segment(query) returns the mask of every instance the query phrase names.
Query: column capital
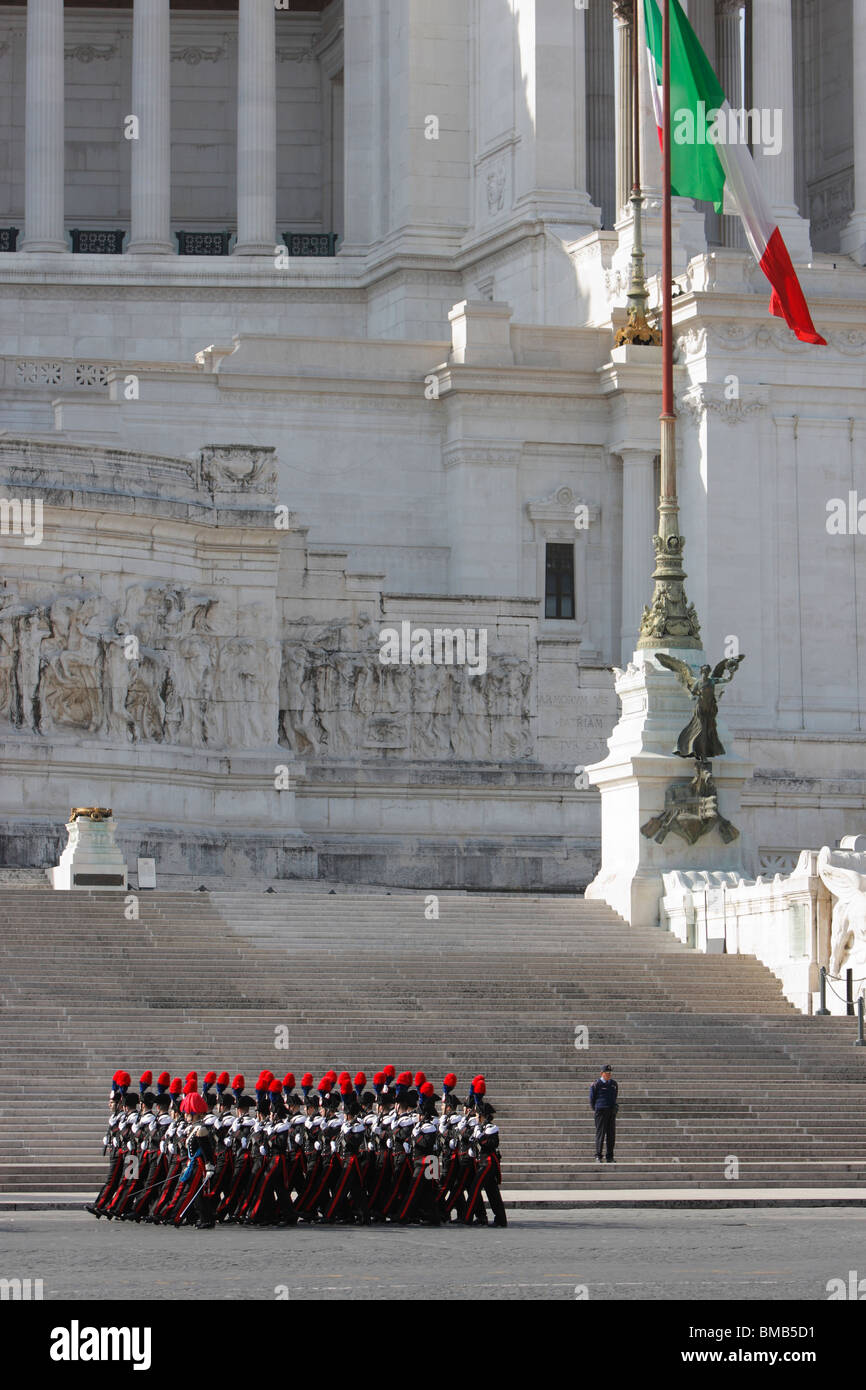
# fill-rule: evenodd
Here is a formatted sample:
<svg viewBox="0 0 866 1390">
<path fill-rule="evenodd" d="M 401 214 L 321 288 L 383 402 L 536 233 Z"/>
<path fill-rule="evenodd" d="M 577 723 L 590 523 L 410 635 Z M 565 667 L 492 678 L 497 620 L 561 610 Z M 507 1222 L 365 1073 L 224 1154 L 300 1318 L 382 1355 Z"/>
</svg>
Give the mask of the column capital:
<svg viewBox="0 0 866 1390">
<path fill-rule="evenodd" d="M 715 0 L 715 12 L 717 17 L 722 17 L 732 15 L 740 16 L 739 15 L 743 8 L 744 0 Z"/>
<path fill-rule="evenodd" d="M 634 0 L 613 0 L 613 9 L 615 18 L 623 24 L 628 25 L 632 24 L 634 16 Z"/>
<path fill-rule="evenodd" d="M 652 466 L 659 454 L 660 446 L 658 440 L 648 443 L 633 439 L 626 439 L 610 446 L 610 452 L 620 457 L 624 466 L 634 467 L 643 466 Z"/>
</svg>

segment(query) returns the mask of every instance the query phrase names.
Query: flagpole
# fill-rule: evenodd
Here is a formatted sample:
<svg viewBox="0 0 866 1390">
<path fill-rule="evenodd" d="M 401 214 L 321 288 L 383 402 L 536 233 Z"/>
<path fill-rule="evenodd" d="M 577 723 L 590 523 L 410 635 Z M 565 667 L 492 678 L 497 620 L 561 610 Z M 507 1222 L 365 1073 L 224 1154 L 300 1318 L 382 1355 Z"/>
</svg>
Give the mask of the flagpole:
<svg viewBox="0 0 866 1390">
<path fill-rule="evenodd" d="M 627 297 L 628 307 L 628 323 L 615 335 L 615 346 L 637 345 L 644 346 L 658 346 L 661 342 L 661 334 L 648 323 L 646 315 L 649 293 L 646 283 L 645 256 L 642 241 L 642 212 L 643 198 L 641 186 L 640 156 L 641 152 L 640 135 L 641 114 L 640 110 L 639 49 L 639 6 L 643 0 L 633 0 L 631 28 L 632 142 L 632 185 L 629 199 L 633 216 L 633 238 L 630 281 Z"/>
<path fill-rule="evenodd" d="M 658 534 L 653 538 L 656 557 L 652 605 L 644 609 L 638 642 L 638 649 L 669 648 L 701 649 L 700 627 L 695 609 L 686 598 L 682 557 L 684 539 L 679 533 L 676 463 L 676 419 L 673 376 L 673 274 L 672 251 L 670 0 L 659 0 L 662 17 L 663 114 L 662 119 L 663 161 L 662 331 L 663 365 L 661 428 L 661 460 Z"/>
</svg>

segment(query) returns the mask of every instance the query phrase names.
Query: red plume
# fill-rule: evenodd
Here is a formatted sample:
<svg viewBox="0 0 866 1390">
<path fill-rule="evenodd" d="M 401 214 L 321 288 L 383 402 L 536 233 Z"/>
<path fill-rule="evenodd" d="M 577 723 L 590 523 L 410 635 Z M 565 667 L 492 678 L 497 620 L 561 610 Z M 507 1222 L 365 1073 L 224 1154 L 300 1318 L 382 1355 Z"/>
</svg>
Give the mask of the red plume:
<svg viewBox="0 0 866 1390">
<path fill-rule="evenodd" d="M 395 1067 L 389 1064 L 383 1068 L 383 1076 L 388 1081 L 395 1077 Z"/>
<path fill-rule="evenodd" d="M 192 1080 L 187 1080 L 183 1088 L 183 1093 L 185 1096 L 193 1093 L 197 1090 L 196 1085 Z"/>
<path fill-rule="evenodd" d="M 420 1094 L 424 1096 L 432 1096 L 434 1093 L 434 1088 L 433 1083 L 426 1081 L 421 1085 Z"/>
<path fill-rule="evenodd" d="M 486 1084 L 483 1075 L 480 1075 L 473 1079 L 472 1085 L 476 1096 L 479 1097 L 484 1096 L 486 1092 Z"/>
<path fill-rule="evenodd" d="M 216 1077 L 216 1084 L 224 1089 L 229 1086 L 229 1074 L 227 1071 L 223 1071 Z"/>
<path fill-rule="evenodd" d="M 352 1085 L 351 1080 L 348 1076 L 339 1083 L 341 1095 L 346 1096 L 352 1093 Z"/>
<path fill-rule="evenodd" d="M 426 1080 L 426 1076 L 423 1071 L 419 1071 L 415 1074 L 414 1081 L 414 1085 L 416 1089 L 420 1088 Z"/>
<path fill-rule="evenodd" d="M 157 1084 L 161 1086 L 168 1087 L 171 1079 L 169 1071 L 162 1071 L 157 1079 Z"/>
<path fill-rule="evenodd" d="M 296 1080 L 294 1075 L 292 1072 L 288 1072 L 285 1076 L 282 1084 L 285 1089 L 292 1090 L 296 1084 Z"/>
<path fill-rule="evenodd" d="M 374 1074 L 373 1078 L 373 1082 L 374 1086 L 380 1086 L 384 1084 L 384 1074 L 380 1071 Z"/>
<path fill-rule="evenodd" d="M 146 1070 L 140 1078 L 140 1086 L 149 1087 L 152 1083 L 152 1071 Z"/>
<path fill-rule="evenodd" d="M 275 1079 L 270 1082 L 268 1088 L 267 1088 L 272 1095 L 280 1095 L 282 1088 L 282 1086 L 279 1080 Z"/>
<path fill-rule="evenodd" d="M 169 1090 L 173 1096 L 179 1095 L 182 1090 L 182 1083 L 180 1077 L 176 1077 L 171 1080 Z"/>
<path fill-rule="evenodd" d="M 217 1080 L 217 1075 L 215 1071 L 208 1071 L 205 1076 L 203 1084 L 206 1086 L 213 1085 Z"/>
<path fill-rule="evenodd" d="M 122 1087 L 128 1087 L 131 1083 L 131 1078 L 129 1073 L 125 1071 L 120 1071 L 118 1074 L 118 1084 Z"/>
<path fill-rule="evenodd" d="M 300 1085 L 303 1087 L 312 1087 L 314 1084 L 314 1079 L 312 1073 L 306 1071 L 302 1076 Z"/>
<path fill-rule="evenodd" d="M 354 1084 L 358 1089 L 363 1089 L 367 1080 L 366 1075 L 363 1071 L 359 1071 L 354 1078 Z"/>
<path fill-rule="evenodd" d="M 444 1089 L 449 1091 L 454 1089 L 457 1084 L 457 1076 L 453 1072 L 449 1072 L 444 1076 L 443 1085 Z"/>
<path fill-rule="evenodd" d="M 242 1091 L 245 1085 L 245 1077 L 241 1074 L 237 1074 L 232 1081 L 231 1087 L 235 1092 Z"/>
</svg>

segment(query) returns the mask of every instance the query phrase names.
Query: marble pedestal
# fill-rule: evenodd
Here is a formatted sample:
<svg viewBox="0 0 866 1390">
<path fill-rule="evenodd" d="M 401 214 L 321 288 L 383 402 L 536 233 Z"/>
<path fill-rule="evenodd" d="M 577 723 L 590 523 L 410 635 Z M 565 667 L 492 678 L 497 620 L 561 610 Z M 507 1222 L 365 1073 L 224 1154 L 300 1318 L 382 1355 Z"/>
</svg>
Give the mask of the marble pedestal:
<svg viewBox="0 0 866 1390">
<path fill-rule="evenodd" d="M 743 783 L 752 776 L 752 764 L 731 755 L 732 739 L 720 717 L 717 730 L 729 755 L 713 760 L 713 775 L 718 794 L 718 812 L 740 831 L 739 837 L 726 844 L 716 825 L 692 845 L 671 829 L 662 844 L 642 833 L 641 827 L 665 810 L 665 793 L 670 783 L 690 780 L 695 764 L 672 753 L 679 734 L 692 716 L 692 701 L 673 675 L 656 661 L 654 652 L 636 651 L 626 671 L 618 673 L 615 689 L 621 701 L 621 717 L 608 742 L 609 756 L 585 770 L 590 783 L 600 788 L 602 808 L 602 864 L 599 872 L 586 891 L 586 897 L 603 900 L 632 925 L 657 925 L 663 888 L 662 875 L 675 870 L 745 872 L 751 861 L 750 841 L 742 822 L 740 796 Z M 698 667 L 706 659 L 701 652 L 668 648 L 669 654 Z"/>
<path fill-rule="evenodd" d="M 61 855 L 59 864 L 48 872 L 54 890 L 127 890 L 127 865 L 115 841 L 115 822 L 112 816 L 101 821 L 80 816 L 67 822 L 68 842 Z"/>
</svg>

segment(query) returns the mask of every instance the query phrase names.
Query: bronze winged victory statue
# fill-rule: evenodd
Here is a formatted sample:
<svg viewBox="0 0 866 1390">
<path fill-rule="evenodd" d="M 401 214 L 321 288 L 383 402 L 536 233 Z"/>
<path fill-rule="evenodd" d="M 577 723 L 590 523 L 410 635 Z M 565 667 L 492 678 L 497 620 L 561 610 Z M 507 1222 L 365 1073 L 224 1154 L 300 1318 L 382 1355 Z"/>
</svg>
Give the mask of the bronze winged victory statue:
<svg viewBox="0 0 866 1390">
<path fill-rule="evenodd" d="M 695 707 L 691 720 L 679 735 L 675 753 L 684 758 L 694 758 L 701 762 L 709 762 L 712 758 L 725 755 L 725 751 L 717 731 L 718 699 L 722 692 L 717 692 L 717 687 L 729 683 L 744 659 L 744 655 L 721 660 L 712 671 L 708 664 L 702 665 L 697 673 L 686 662 L 657 651 L 656 656 L 660 664 L 671 670 L 693 699 Z"/>
</svg>

